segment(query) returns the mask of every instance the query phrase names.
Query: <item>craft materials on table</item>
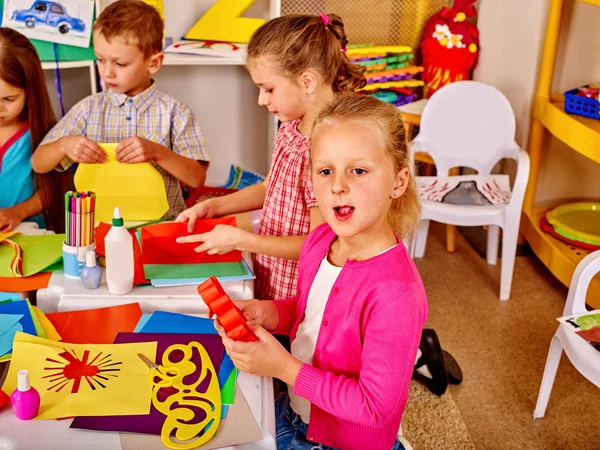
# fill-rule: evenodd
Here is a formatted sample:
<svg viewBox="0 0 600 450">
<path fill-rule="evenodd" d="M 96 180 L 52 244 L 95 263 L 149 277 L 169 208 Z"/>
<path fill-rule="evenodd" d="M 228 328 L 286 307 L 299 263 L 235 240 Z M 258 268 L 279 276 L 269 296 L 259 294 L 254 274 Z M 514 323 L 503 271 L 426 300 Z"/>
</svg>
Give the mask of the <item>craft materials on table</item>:
<svg viewBox="0 0 600 450">
<path fill-rule="evenodd" d="M 96 194 L 90 191 L 84 192 L 68 191 L 65 195 L 65 226 L 66 234 L 65 243 L 70 246 L 75 247 L 83 247 L 91 245 L 94 241 L 95 205 L 96 207 Z"/>
<path fill-rule="evenodd" d="M 0 303 L 0 363 L 9 360 L 12 358 L 14 338 L 18 332 L 23 332 L 36 336 L 47 337 L 45 330 L 40 321 L 36 312 L 30 304 L 28 300 L 8 300 Z M 54 334 L 49 338 L 55 338 Z M 40 317 L 44 314 L 40 312 Z"/>
<path fill-rule="evenodd" d="M 19 370 L 17 375 L 18 377 L 18 383 L 16 388 L 11 395 L 11 402 L 14 413 L 16 417 L 22 420 L 30 420 L 37 416 L 40 406 L 40 396 L 38 391 L 30 383 L 29 375 L 27 370 Z"/>
<path fill-rule="evenodd" d="M 9 245 L 0 245 L 0 277 L 27 277 L 42 271 L 49 271 L 58 270 L 60 267 L 53 265 L 61 261 L 61 248 L 65 235 L 61 234 L 33 235 L 20 235 L 12 233 L 0 233 L 0 244 L 6 243 Z M 15 258 L 21 258 L 21 262 L 15 265 Z"/>
<path fill-rule="evenodd" d="M 114 209 L 112 225 L 105 238 L 104 242 L 106 262 L 106 279 L 109 292 L 114 295 L 124 295 L 130 293 L 133 287 L 135 270 L 134 269 L 134 257 L 133 238 L 125 227 L 121 212 L 117 205 Z"/>
<path fill-rule="evenodd" d="M 136 357 L 139 352 L 153 359 L 156 354 L 156 342 L 141 342 L 124 345 L 105 344 L 97 345 L 87 344 L 83 345 L 52 341 L 18 332 L 14 338 L 13 356 L 3 390 L 10 393 L 17 387 L 17 374 L 19 370 L 28 370 L 32 386 L 36 386 L 41 396 L 41 406 L 37 419 L 50 419 L 97 414 L 106 415 L 149 414 L 152 388 L 148 375 L 147 367 Z"/>
</svg>

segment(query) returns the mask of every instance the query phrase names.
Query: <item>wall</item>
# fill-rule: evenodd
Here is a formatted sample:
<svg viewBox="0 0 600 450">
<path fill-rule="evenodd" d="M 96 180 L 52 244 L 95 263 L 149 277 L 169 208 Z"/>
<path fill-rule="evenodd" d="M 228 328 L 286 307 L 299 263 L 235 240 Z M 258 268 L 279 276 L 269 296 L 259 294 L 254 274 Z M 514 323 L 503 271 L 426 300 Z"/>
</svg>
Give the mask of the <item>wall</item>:
<svg viewBox="0 0 600 450">
<path fill-rule="evenodd" d="M 549 0 L 480 0 L 478 24 L 481 35 L 481 54 L 478 66 L 474 73 L 474 79 L 494 85 L 504 93 L 512 104 L 517 120 L 517 141 L 526 148 L 530 120 L 531 106 L 537 82 L 537 70 L 544 37 Z M 563 24 L 554 80 L 554 91 L 561 92 L 586 83 L 600 80 L 600 62 L 597 45 L 600 40 L 600 8 L 573 0 L 565 0 Z M 548 135 L 536 199 L 536 204 L 556 204 L 575 199 L 600 197 L 600 167 Z"/>
</svg>

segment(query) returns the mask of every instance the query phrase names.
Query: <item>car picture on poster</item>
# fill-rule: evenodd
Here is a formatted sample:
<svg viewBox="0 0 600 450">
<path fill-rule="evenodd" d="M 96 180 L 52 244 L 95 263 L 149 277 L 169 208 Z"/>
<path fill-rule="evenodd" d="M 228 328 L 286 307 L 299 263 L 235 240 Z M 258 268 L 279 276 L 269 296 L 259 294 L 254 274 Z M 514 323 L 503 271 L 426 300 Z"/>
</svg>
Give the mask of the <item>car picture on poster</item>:
<svg viewBox="0 0 600 450">
<path fill-rule="evenodd" d="M 3 12 L 2 25 L 16 30 L 30 38 L 70 45 L 81 47 L 89 47 L 94 7 L 94 0 L 60 0 L 56 1 L 44 0 L 5 0 L 5 7 Z"/>
</svg>

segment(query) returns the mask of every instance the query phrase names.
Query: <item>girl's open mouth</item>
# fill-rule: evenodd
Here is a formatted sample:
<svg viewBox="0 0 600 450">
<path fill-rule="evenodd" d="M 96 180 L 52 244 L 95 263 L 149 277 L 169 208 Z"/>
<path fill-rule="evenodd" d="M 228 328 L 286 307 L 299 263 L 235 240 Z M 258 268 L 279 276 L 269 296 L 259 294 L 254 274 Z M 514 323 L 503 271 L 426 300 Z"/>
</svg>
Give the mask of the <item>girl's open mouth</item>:
<svg viewBox="0 0 600 450">
<path fill-rule="evenodd" d="M 354 211 L 355 207 L 345 205 L 343 206 L 334 207 L 334 213 L 337 220 L 344 221 L 348 220 L 352 215 Z"/>
</svg>

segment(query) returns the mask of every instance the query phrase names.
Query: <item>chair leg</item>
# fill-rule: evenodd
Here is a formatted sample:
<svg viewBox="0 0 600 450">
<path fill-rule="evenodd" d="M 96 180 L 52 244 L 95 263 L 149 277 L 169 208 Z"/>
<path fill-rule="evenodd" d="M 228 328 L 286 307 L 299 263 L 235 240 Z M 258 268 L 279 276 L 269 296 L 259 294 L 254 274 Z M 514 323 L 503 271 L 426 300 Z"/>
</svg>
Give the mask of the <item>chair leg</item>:
<svg viewBox="0 0 600 450">
<path fill-rule="evenodd" d="M 456 249 L 456 226 L 452 225 L 446 225 L 446 246 L 447 252 L 453 253 Z"/>
<path fill-rule="evenodd" d="M 533 416 L 534 419 L 543 418 L 545 414 L 551 392 L 563 350 L 562 344 L 556 334 L 552 339 L 545 367 L 540 389 L 536 405 Z"/>
<path fill-rule="evenodd" d="M 428 220 L 420 220 L 417 232 L 415 239 L 416 240 L 415 244 L 415 257 L 420 258 L 424 256 L 425 249 L 427 241 L 429 224 L 431 222 Z"/>
<path fill-rule="evenodd" d="M 487 263 L 490 265 L 496 265 L 499 245 L 499 226 L 493 225 L 489 225 L 487 232 Z"/>
<path fill-rule="evenodd" d="M 508 300 L 510 296 L 516 253 L 518 234 L 518 217 L 516 221 L 507 221 L 503 230 L 503 236 L 501 269 L 500 290 L 500 300 Z"/>
</svg>

